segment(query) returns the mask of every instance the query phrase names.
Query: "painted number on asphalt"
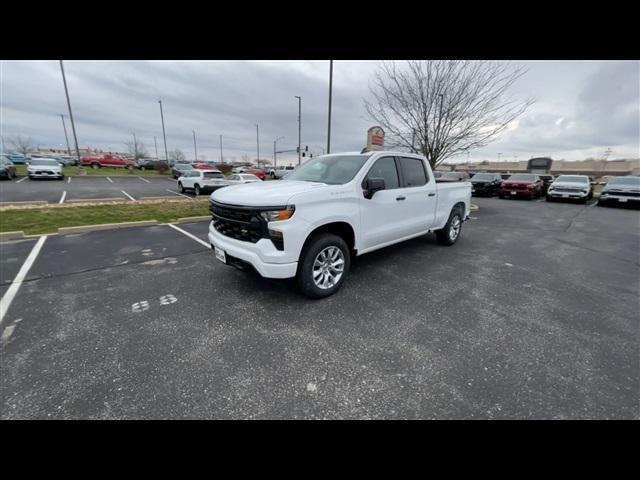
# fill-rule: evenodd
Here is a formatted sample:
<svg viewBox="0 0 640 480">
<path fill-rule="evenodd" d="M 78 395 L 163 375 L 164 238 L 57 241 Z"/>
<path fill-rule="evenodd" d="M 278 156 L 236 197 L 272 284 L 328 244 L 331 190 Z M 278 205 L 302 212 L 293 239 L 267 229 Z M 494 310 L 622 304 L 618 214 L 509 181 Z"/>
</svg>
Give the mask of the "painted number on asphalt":
<svg viewBox="0 0 640 480">
<path fill-rule="evenodd" d="M 146 301 L 137 302 L 133 304 L 132 305 L 132 311 L 135 312 L 141 312 L 149 309 L 149 302 L 145 300 Z"/>
<path fill-rule="evenodd" d="M 160 297 L 160 304 L 165 305 L 172 304 L 170 303 L 175 303 L 177 300 L 177 298 L 173 295 L 170 294 Z"/>
</svg>

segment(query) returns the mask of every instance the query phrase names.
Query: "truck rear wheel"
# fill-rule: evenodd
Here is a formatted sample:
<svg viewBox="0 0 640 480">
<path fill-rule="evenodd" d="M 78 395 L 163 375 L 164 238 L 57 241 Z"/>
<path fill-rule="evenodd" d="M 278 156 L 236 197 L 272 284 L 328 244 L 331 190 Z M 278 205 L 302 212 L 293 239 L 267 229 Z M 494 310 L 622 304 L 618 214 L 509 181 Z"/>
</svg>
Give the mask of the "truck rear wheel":
<svg viewBox="0 0 640 480">
<path fill-rule="evenodd" d="M 462 227 L 462 214 L 459 209 L 455 208 L 451 213 L 446 225 L 445 225 L 443 229 L 435 231 L 438 244 L 449 246 L 452 245 L 456 242 L 460 235 Z"/>
<path fill-rule="evenodd" d="M 324 233 L 315 236 L 311 239 L 302 253 L 296 277 L 298 286 L 302 293 L 312 298 L 323 298 L 331 295 L 339 289 L 347 276 L 350 266 L 350 249 L 344 239 L 336 235 L 328 233 Z"/>
<path fill-rule="evenodd" d="M 100 168 L 100 164 L 96 163 L 92 163 L 91 166 L 94 169 Z"/>
</svg>

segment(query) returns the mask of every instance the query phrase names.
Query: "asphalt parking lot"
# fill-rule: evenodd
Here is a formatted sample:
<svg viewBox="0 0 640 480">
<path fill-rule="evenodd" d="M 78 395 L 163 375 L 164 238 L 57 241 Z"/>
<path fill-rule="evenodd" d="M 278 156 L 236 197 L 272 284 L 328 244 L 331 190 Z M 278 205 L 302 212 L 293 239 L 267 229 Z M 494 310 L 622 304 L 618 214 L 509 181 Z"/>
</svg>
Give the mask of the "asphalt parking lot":
<svg viewBox="0 0 640 480">
<path fill-rule="evenodd" d="M 139 200 L 147 198 L 180 196 L 176 180 L 167 176 L 160 177 L 131 175 L 107 177 L 103 176 L 83 176 L 67 177 L 63 180 L 40 179 L 32 180 L 27 177 L 23 177 L 10 181 L 0 181 L 0 204 L 32 202 L 61 203 L 78 201 L 101 200 L 105 199 L 116 200 Z M 185 194 L 192 198 L 193 194 Z"/>
<path fill-rule="evenodd" d="M 316 302 L 297 293 L 291 282 L 267 280 L 218 263 L 208 247 L 168 225 L 48 237 L 1 322 L 2 419 L 255 418 L 630 419 L 639 419 L 639 368 L 640 215 L 638 211 L 559 203 L 473 198 L 480 208 L 464 226 L 461 239 L 454 247 L 438 247 L 432 234 L 356 258 L 348 281 L 336 295 Z M 0 243 L 0 294 L 4 294 L 38 239 Z M 206 242 L 207 222 L 177 226 Z"/>
</svg>

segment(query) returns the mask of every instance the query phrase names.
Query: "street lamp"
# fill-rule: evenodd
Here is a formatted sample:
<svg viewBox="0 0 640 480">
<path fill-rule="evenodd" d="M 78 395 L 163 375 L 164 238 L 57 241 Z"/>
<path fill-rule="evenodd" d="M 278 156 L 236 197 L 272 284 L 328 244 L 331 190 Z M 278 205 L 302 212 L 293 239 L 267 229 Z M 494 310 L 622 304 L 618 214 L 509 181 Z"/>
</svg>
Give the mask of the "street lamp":
<svg viewBox="0 0 640 480">
<path fill-rule="evenodd" d="M 163 115 L 162 102 L 161 100 L 157 100 L 160 106 L 160 111 L 162 124 L 163 134 L 165 153 L 165 160 L 169 163 L 168 154 L 165 127 Z"/>
<path fill-rule="evenodd" d="M 192 130 L 193 136 L 194 146 L 195 158 L 196 163 L 198 159 L 197 152 L 196 137 L 195 130 Z"/>
<path fill-rule="evenodd" d="M 277 154 L 276 149 L 277 141 L 281 140 L 285 138 L 284 136 L 280 137 L 279 137 L 274 140 L 274 169 L 276 168 L 277 162 Z"/>
<path fill-rule="evenodd" d="M 301 97 L 299 96 L 294 96 L 294 98 L 297 98 L 299 106 L 298 121 L 299 126 L 298 131 L 298 163 L 300 166 L 301 162 Z"/>
</svg>

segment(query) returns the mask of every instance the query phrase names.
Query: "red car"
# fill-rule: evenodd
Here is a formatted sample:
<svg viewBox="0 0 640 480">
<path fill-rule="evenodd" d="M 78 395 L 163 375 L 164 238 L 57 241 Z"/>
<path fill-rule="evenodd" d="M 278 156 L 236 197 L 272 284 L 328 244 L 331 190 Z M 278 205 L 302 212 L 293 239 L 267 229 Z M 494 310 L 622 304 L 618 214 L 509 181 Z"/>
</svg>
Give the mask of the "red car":
<svg viewBox="0 0 640 480">
<path fill-rule="evenodd" d="M 266 174 L 263 169 L 255 169 L 249 168 L 251 169 L 247 169 L 245 173 L 250 174 L 252 174 L 264 181 L 265 180 L 267 175 Z"/>
<path fill-rule="evenodd" d="M 89 166 L 93 168 L 108 167 L 124 168 L 128 168 L 132 169 L 136 167 L 136 161 L 120 157 L 109 155 L 102 156 L 90 156 L 81 158 L 81 166 Z"/>
<path fill-rule="evenodd" d="M 499 198 L 511 197 L 514 198 L 526 198 L 531 199 L 541 197 L 543 189 L 543 182 L 537 174 L 514 174 L 507 180 L 503 181 L 500 189 L 499 190 Z"/>
</svg>

